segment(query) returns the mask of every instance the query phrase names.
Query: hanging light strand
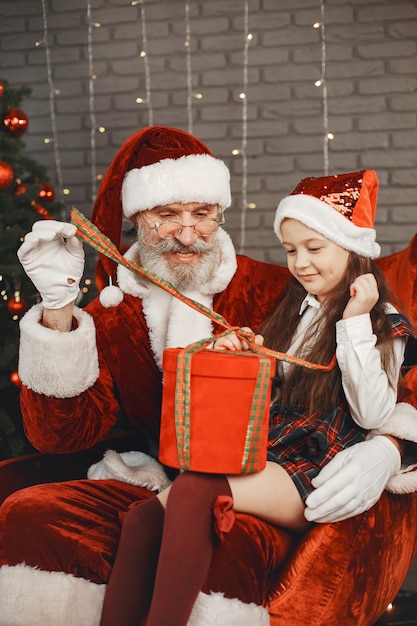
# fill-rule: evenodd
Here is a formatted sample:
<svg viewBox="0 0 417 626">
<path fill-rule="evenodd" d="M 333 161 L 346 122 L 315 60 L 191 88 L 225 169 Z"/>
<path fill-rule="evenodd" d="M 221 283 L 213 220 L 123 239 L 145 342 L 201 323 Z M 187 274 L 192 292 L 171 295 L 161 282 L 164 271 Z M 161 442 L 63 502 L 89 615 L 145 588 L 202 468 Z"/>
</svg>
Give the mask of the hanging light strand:
<svg viewBox="0 0 417 626">
<path fill-rule="evenodd" d="M 248 69 L 249 50 L 249 46 L 251 38 L 249 31 L 248 2 L 249 1 L 245 0 L 244 5 L 244 38 L 243 61 L 243 91 L 240 95 L 242 102 L 242 141 L 240 150 L 240 154 L 242 159 L 242 179 L 241 200 L 242 204 L 241 209 L 240 234 L 240 245 L 239 252 L 241 255 L 244 251 L 246 242 L 246 232 L 247 196 L 247 108 Z"/>
<path fill-rule="evenodd" d="M 186 37 L 185 43 L 186 51 L 186 63 L 187 85 L 187 109 L 188 127 L 188 131 L 191 135 L 193 132 L 193 119 L 192 102 L 193 98 L 192 83 L 192 72 L 191 49 L 191 34 L 189 10 L 189 4 L 188 0 L 186 0 L 185 5 L 185 15 Z"/>
<path fill-rule="evenodd" d="M 140 6 L 141 31 L 142 41 L 142 48 L 140 55 L 144 62 L 146 101 L 148 112 L 148 125 L 153 126 L 153 112 L 151 96 L 151 79 L 150 72 L 148 51 L 147 28 L 145 5 L 144 0 L 132 0 L 132 6 Z M 137 102 L 141 102 L 141 98 L 137 98 Z"/>
<path fill-rule="evenodd" d="M 43 30 L 43 41 L 45 48 L 47 74 L 49 89 L 49 101 L 52 133 L 53 137 L 53 148 L 54 154 L 56 175 L 58 186 L 58 191 L 62 203 L 64 198 L 63 193 L 63 179 L 59 147 L 56 116 L 55 99 L 56 90 L 53 82 L 51 57 L 48 39 L 48 26 L 46 0 L 42 0 Z M 64 221 L 67 217 L 65 207 L 64 204 L 60 215 Z"/>
<path fill-rule="evenodd" d="M 91 183 L 91 194 L 92 204 L 95 201 L 97 193 L 97 178 L 96 155 L 96 142 L 97 124 L 95 112 L 95 93 L 94 82 L 96 78 L 94 71 L 93 46 L 92 36 L 93 28 L 92 17 L 91 0 L 87 0 L 88 37 L 88 60 L 89 82 L 89 103 L 90 125 L 90 161 Z"/>
<path fill-rule="evenodd" d="M 323 169 L 326 176 L 329 174 L 329 141 L 333 138 L 333 134 L 329 131 L 328 110 L 328 94 L 326 76 L 326 41 L 325 18 L 325 7 L 324 0 L 320 0 L 320 7 L 321 19 L 320 23 L 317 23 L 313 26 L 320 29 L 321 53 L 321 71 L 320 80 L 316 82 L 316 86 L 321 86 L 322 90 L 322 103 L 323 125 Z"/>
</svg>

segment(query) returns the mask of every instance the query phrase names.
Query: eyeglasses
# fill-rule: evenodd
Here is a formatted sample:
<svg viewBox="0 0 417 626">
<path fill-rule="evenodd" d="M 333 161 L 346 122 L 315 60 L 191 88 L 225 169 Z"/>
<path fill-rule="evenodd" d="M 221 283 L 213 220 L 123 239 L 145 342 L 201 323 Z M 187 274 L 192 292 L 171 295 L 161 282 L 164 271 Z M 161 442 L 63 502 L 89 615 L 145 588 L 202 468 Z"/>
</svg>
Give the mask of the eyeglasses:
<svg viewBox="0 0 417 626">
<path fill-rule="evenodd" d="M 225 223 L 224 213 L 220 209 L 217 218 L 204 218 L 197 221 L 196 223 L 188 225 L 183 225 L 179 222 L 172 220 L 157 221 L 152 225 L 148 224 L 147 220 L 142 216 L 147 227 L 151 230 L 155 230 L 161 239 L 172 239 L 182 232 L 183 228 L 192 227 L 197 236 L 207 237 L 217 231 L 219 226 Z"/>
</svg>

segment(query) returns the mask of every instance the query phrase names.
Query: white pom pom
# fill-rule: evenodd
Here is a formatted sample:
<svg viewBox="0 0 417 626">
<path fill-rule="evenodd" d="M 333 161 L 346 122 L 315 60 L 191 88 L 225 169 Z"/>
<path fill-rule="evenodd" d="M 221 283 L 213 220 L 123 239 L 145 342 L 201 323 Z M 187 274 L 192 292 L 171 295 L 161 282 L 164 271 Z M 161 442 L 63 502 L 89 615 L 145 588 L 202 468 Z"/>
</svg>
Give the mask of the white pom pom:
<svg viewBox="0 0 417 626">
<path fill-rule="evenodd" d="M 122 302 L 124 295 L 120 288 L 114 285 L 107 286 L 100 292 L 99 299 L 103 307 L 108 308 L 116 306 Z"/>
</svg>

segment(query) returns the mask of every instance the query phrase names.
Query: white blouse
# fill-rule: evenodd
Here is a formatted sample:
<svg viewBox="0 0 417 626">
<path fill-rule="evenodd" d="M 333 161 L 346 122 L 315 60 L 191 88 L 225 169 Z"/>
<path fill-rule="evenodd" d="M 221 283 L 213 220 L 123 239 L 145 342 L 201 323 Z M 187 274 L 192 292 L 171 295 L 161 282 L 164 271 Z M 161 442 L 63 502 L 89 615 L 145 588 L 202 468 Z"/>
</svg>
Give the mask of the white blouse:
<svg viewBox="0 0 417 626">
<path fill-rule="evenodd" d="M 373 333 L 371 321 L 369 313 L 340 320 L 336 323 L 336 358 L 341 371 L 343 387 L 352 417 L 358 425 L 368 430 L 381 427 L 391 415 L 397 402 L 397 388 L 393 388 L 389 382 L 388 377 L 381 365 L 380 353 L 376 345 L 376 337 Z M 314 296 L 308 293 L 300 308 L 301 320 L 287 353 L 294 354 L 302 341 L 307 329 L 320 315 L 320 304 Z M 394 379 L 398 380 L 405 349 L 405 339 L 401 337 L 394 339 L 394 348 L 395 362 L 393 371 Z M 287 376 L 291 365 L 283 361 L 280 375 Z M 389 303 L 386 308 L 387 313 L 397 313 L 396 309 Z"/>
</svg>

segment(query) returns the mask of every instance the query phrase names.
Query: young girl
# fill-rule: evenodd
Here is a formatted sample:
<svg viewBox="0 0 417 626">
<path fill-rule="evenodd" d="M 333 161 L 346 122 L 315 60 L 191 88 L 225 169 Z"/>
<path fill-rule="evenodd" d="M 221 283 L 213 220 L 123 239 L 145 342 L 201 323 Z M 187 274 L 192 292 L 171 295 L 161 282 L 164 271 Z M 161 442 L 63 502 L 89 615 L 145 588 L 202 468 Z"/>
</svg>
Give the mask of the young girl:
<svg viewBox="0 0 417 626">
<path fill-rule="evenodd" d="M 170 487 L 156 496 L 131 508 L 124 519 L 118 552 L 106 593 L 100 626 L 186 626 L 196 597 L 202 587 L 210 565 L 214 542 L 232 527 L 234 511 L 251 514 L 294 531 L 303 531 L 309 526 L 304 516 L 305 500 L 312 490 L 311 481 L 338 451 L 364 438 L 367 429 L 380 427 L 394 409 L 406 336 L 413 334 L 408 324 L 392 305 L 393 299 L 381 273 L 371 260 L 379 255 L 380 249 L 375 240 L 374 220 L 378 183 L 375 171 L 365 171 L 302 181 L 290 196 L 283 199 L 277 208 L 274 229 L 287 251 L 288 267 L 293 277 L 274 314 L 264 324 L 261 330 L 266 346 L 321 364 L 328 364 L 336 352 L 337 366 L 328 373 L 278 362 L 276 382 L 271 409 L 268 458 L 265 469 L 255 474 L 231 476 L 185 472 L 179 475 Z M 216 340 L 215 349 L 245 349 L 238 335 L 231 334 Z"/>
</svg>

